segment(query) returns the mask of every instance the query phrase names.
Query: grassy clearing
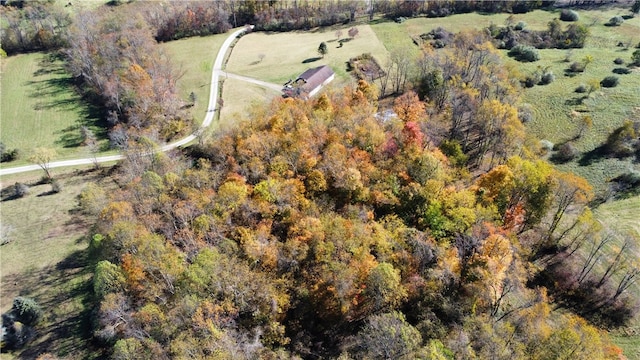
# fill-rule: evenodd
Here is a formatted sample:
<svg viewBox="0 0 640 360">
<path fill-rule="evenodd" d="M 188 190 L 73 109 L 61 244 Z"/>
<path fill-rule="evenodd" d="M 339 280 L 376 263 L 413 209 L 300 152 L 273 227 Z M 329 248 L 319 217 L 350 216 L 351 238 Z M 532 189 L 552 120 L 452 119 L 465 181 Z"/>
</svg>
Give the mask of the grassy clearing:
<svg viewBox="0 0 640 360">
<path fill-rule="evenodd" d="M 607 11 L 578 11 L 583 22 L 590 25 L 591 35 L 588 39 L 585 48 L 570 50 L 540 50 L 541 60 L 534 63 L 519 63 L 518 67 L 524 76 L 539 69 L 550 69 L 556 76 L 555 82 L 545 86 L 536 86 L 523 92 L 523 102 L 532 104 L 535 112 L 534 120 L 527 127 L 537 137 L 547 139 L 554 143 L 562 143 L 573 139 L 577 131 L 577 120 L 570 115 L 574 111 L 590 115 L 593 120 L 593 128 L 581 138 L 574 141 L 575 146 L 584 153 L 593 150 L 603 143 L 610 132 L 621 125 L 625 118 L 638 117 L 638 99 L 640 99 L 640 69 L 634 69 L 631 74 L 619 75 L 620 83 L 616 88 L 603 88 L 587 97 L 582 94 L 575 93 L 575 88 L 590 81 L 599 81 L 610 75 L 614 75 L 613 70 L 622 66 L 612 63 L 618 56 L 628 63 L 633 49 L 627 50 L 617 46 L 618 42 L 637 44 L 640 40 L 640 18 L 628 19 L 621 27 L 609 27 L 603 26 L 610 17 L 626 13 L 621 9 L 614 9 Z M 597 158 L 593 161 L 576 161 L 558 166 L 562 169 L 574 172 L 586 178 L 600 191 L 606 188 L 608 180 L 621 174 L 634 166 L 631 160 Z M 581 61 L 588 55 L 593 56 L 593 62 L 589 64 L 585 72 L 572 76 L 565 75 L 565 71 L 573 61 Z M 564 58 L 571 58 L 568 63 Z"/>
<path fill-rule="evenodd" d="M 618 346 L 622 349 L 624 354 L 628 360 L 640 360 L 640 335 L 615 334 L 616 335 L 610 335 L 611 340 Z"/>
<path fill-rule="evenodd" d="M 614 229 L 618 232 L 630 235 L 640 239 L 640 223 L 638 219 L 640 215 L 640 196 L 630 198 L 606 203 L 601 205 L 594 210 L 595 215 L 606 225 L 610 228 Z"/>
<path fill-rule="evenodd" d="M 238 41 L 231 54 L 226 71 L 239 74 L 278 84 L 282 84 L 290 79 L 294 79 L 308 68 L 324 65 L 329 65 L 336 74 L 336 80 L 348 81 L 350 77 L 346 70 L 346 62 L 352 57 L 365 53 L 372 53 L 380 63 L 385 62 L 388 52 L 369 25 L 358 25 L 359 34 L 352 40 L 347 42 L 340 48 L 335 34 L 337 30 L 341 30 L 345 39 L 349 27 L 341 28 L 318 29 L 308 32 L 272 33 L 252 33 L 244 36 Z M 326 42 L 328 46 L 328 54 L 322 59 L 317 51 L 321 42 Z M 260 60 L 260 54 L 264 54 L 264 59 Z"/>
<path fill-rule="evenodd" d="M 222 128 L 232 126 L 237 121 L 245 118 L 250 114 L 250 110 L 253 105 L 270 101 L 281 94 L 272 90 L 260 86 L 235 79 L 224 79 L 222 94 L 223 104 L 220 115 L 220 122 L 216 125 Z M 254 100 L 237 101 L 237 99 L 252 99 Z"/>
<path fill-rule="evenodd" d="M 191 109 L 191 113 L 197 125 L 205 118 L 210 92 L 211 74 L 214 61 L 223 42 L 228 36 L 228 34 L 219 34 L 217 35 L 202 37 L 195 37 L 173 41 L 161 44 L 162 48 L 171 59 L 177 72 L 182 75 L 177 83 L 179 97 L 185 102 L 189 102 L 189 95 L 193 92 L 196 96 L 195 104 Z"/>
<path fill-rule="evenodd" d="M 107 143 L 105 129 L 99 125 L 99 114 L 96 109 L 84 103 L 74 91 L 71 77 L 64 69 L 60 60 L 51 59 L 49 55 L 42 53 L 32 53 L 13 56 L 3 59 L 1 69 L 0 129 L 0 140 L 10 149 L 18 148 L 21 154 L 20 159 L 9 165 L 24 165 L 30 153 L 37 147 L 55 148 L 58 154 L 57 160 L 90 156 L 90 150 L 85 146 L 81 146 L 80 126 L 88 126 L 102 141 L 103 148 Z"/>
<path fill-rule="evenodd" d="M 4 312 L 11 308 L 12 300 L 17 296 L 33 297 L 44 309 L 44 319 L 38 326 L 35 338 L 24 350 L 11 354 L 3 354 L 2 358 L 19 358 L 32 359 L 45 352 L 68 358 L 93 358 L 100 355 L 91 351 L 90 346 L 91 270 L 86 251 L 88 243 L 87 238 L 90 220 L 77 212 L 77 196 L 87 182 L 103 181 L 107 185 L 108 178 L 99 171 L 87 172 L 70 171 L 56 176 L 63 190 L 56 194 L 49 194 L 50 185 L 38 183 L 39 177 L 33 173 L 13 175 L 3 179 L 3 189 L 18 181 L 31 185 L 29 195 L 18 199 L 8 199 L 3 196 L 1 207 L 2 227 L 11 227 L 11 242 L 0 247 L 0 266 L 1 282 L 0 311 Z"/>
</svg>

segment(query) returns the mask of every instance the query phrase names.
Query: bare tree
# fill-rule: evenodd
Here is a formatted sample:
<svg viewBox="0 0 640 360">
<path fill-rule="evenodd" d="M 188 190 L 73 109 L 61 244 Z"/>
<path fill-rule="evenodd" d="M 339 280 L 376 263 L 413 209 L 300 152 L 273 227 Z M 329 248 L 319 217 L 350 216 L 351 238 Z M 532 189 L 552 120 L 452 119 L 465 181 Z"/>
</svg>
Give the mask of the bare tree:
<svg viewBox="0 0 640 360">
<path fill-rule="evenodd" d="M 51 181 L 52 177 L 50 170 L 50 164 L 53 159 L 57 154 L 56 149 L 46 148 L 36 148 L 32 156 L 30 156 L 28 160 L 33 163 L 38 165 L 45 173 L 47 179 Z"/>
<path fill-rule="evenodd" d="M 605 246 L 615 238 L 611 234 L 607 234 L 601 239 L 593 239 L 591 247 L 580 272 L 576 280 L 578 284 L 586 280 L 591 272 L 605 254 L 604 253 Z"/>
<path fill-rule="evenodd" d="M 405 91 L 408 78 L 411 71 L 413 62 L 409 56 L 406 55 L 410 53 L 410 50 L 406 48 L 402 48 L 396 50 L 391 53 L 390 58 L 391 62 L 395 65 L 395 72 L 393 78 L 394 93 L 402 93 Z"/>
</svg>

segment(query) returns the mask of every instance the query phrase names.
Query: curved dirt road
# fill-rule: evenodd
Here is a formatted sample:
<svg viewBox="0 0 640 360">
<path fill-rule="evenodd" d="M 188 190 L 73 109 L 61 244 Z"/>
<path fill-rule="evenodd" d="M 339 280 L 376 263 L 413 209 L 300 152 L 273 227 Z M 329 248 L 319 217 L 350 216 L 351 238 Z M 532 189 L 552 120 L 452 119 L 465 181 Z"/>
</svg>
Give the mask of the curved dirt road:
<svg viewBox="0 0 640 360">
<path fill-rule="evenodd" d="M 196 132 L 184 138 L 162 146 L 160 150 L 164 152 L 187 144 L 197 138 L 197 134 L 201 133 L 204 129 L 210 126 L 214 118 L 215 112 L 218 108 L 219 84 L 220 77 L 225 56 L 232 42 L 240 35 L 246 31 L 245 27 L 230 34 L 221 47 L 216 57 L 213 68 L 211 78 L 211 86 L 208 106 L 206 115 L 202 124 Z M 123 155 L 106 156 L 85 158 L 71 160 L 55 161 L 49 163 L 47 167 L 52 168 L 92 164 L 97 162 L 100 163 L 116 161 L 123 159 Z M 0 176 L 38 170 L 42 168 L 37 165 L 29 165 L 16 167 L 0 169 Z"/>
</svg>

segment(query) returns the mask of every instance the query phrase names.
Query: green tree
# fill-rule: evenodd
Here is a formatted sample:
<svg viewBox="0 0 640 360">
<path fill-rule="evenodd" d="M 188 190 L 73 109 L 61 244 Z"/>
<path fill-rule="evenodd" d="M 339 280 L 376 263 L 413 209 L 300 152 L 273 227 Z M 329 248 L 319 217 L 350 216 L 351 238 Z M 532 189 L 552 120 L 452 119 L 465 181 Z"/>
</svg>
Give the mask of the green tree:
<svg viewBox="0 0 640 360">
<path fill-rule="evenodd" d="M 600 83 L 601 82 L 596 79 L 592 79 L 588 81 L 588 89 L 587 96 L 588 96 L 595 91 L 599 90 L 601 88 Z"/>
<path fill-rule="evenodd" d="M 102 299 L 106 294 L 123 290 L 126 280 L 118 266 L 106 260 L 98 262 L 96 266 L 95 272 L 93 280 L 94 293 Z"/>
<path fill-rule="evenodd" d="M 326 43 L 325 42 L 321 42 L 317 50 L 320 55 L 324 58 L 325 55 L 328 54 L 328 48 Z"/>
<path fill-rule="evenodd" d="M 27 325 L 33 325 L 41 318 L 42 314 L 42 310 L 41 308 L 34 299 L 25 297 L 16 297 L 13 302 L 12 310 L 15 315 L 17 320 Z"/>
<path fill-rule="evenodd" d="M 591 64 L 594 61 L 594 57 L 593 56 L 588 54 L 582 59 L 583 65 L 583 67 L 586 71 L 587 66 Z"/>
<path fill-rule="evenodd" d="M 392 308 L 396 307 L 403 299 L 407 294 L 401 283 L 400 271 L 388 263 L 380 263 L 374 268 L 370 272 L 366 282 L 366 293 L 372 303 L 374 310 L 378 310 L 388 306 Z"/>
</svg>

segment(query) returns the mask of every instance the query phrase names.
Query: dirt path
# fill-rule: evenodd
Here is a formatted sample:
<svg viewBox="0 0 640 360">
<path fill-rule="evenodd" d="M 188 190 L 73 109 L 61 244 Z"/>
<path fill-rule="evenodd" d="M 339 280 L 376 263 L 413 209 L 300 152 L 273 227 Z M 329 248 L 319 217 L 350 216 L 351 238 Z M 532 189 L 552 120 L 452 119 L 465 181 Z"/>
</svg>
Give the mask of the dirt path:
<svg viewBox="0 0 640 360">
<path fill-rule="evenodd" d="M 208 107 L 206 115 L 199 129 L 192 134 L 184 138 L 162 146 L 161 150 L 165 152 L 187 144 L 196 139 L 199 134 L 205 129 L 210 126 L 214 118 L 215 112 L 218 108 L 219 86 L 219 81 L 222 74 L 228 75 L 222 71 L 222 67 L 226 54 L 234 40 L 239 36 L 246 31 L 246 27 L 235 31 L 227 38 L 221 47 L 216 57 L 211 77 L 211 87 Z M 71 166 L 86 165 L 96 163 L 112 162 L 124 159 L 123 155 L 106 156 L 85 158 L 70 160 L 58 161 L 54 161 L 48 164 L 49 168 L 54 168 Z M 37 165 L 27 165 L 18 167 L 4 168 L 0 168 L 0 176 L 37 170 L 42 169 Z M 247 80 L 258 84 L 264 83 L 266 87 L 273 88 L 271 84 L 265 83 L 258 80 L 235 75 Z"/>
</svg>

